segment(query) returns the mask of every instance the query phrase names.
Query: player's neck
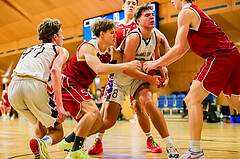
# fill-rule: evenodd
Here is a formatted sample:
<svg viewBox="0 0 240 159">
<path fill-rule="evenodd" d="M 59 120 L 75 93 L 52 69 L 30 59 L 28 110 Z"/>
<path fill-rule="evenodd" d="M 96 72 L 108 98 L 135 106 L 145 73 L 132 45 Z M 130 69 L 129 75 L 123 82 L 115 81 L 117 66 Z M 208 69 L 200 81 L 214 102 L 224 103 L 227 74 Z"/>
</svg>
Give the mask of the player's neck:
<svg viewBox="0 0 240 159">
<path fill-rule="evenodd" d="M 124 20 L 125 24 L 127 24 L 131 21 L 133 20 L 133 16 L 127 16 L 129 17 L 125 17 Z"/>
<path fill-rule="evenodd" d="M 99 50 L 102 52 L 104 52 L 107 48 L 108 47 L 110 46 L 104 42 L 104 41 L 97 38 L 97 42 Z"/>
<path fill-rule="evenodd" d="M 146 40 L 147 40 L 151 37 L 151 33 L 153 28 L 148 28 L 144 27 L 143 29 L 143 27 L 139 27 L 143 38 Z"/>
</svg>

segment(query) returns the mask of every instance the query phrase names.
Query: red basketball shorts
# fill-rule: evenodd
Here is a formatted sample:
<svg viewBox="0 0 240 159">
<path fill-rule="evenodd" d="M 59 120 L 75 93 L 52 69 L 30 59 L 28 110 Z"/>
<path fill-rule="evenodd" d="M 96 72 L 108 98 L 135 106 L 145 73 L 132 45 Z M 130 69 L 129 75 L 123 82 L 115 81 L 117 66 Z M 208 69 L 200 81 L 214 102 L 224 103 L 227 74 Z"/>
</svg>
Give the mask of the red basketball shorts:
<svg viewBox="0 0 240 159">
<path fill-rule="evenodd" d="M 240 81 L 239 83 L 240 75 L 240 55 L 239 51 L 236 49 L 232 51 L 227 53 L 222 53 L 222 55 L 221 55 L 210 57 L 206 59 L 204 64 L 201 68 L 197 74 L 194 79 L 200 81 L 205 89 L 215 95 L 218 96 L 222 90 L 224 94 L 229 96 L 234 95 L 240 95 Z"/>
<path fill-rule="evenodd" d="M 63 105 L 72 116 L 78 123 L 79 120 L 81 120 L 76 118 L 78 114 L 81 110 L 81 103 L 84 101 L 88 101 L 93 99 L 91 97 L 84 88 L 77 82 L 73 79 L 69 77 L 63 75 L 62 78 L 62 95 Z"/>
</svg>

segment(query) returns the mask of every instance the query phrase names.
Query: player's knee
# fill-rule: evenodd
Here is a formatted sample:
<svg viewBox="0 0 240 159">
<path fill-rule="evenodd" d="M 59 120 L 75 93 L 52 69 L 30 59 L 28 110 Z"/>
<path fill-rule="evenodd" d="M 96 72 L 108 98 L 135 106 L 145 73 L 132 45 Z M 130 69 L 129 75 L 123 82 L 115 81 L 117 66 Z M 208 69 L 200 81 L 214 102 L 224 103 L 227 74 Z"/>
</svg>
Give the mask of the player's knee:
<svg viewBox="0 0 240 159">
<path fill-rule="evenodd" d="M 95 119 L 100 115 L 99 111 L 97 107 L 95 108 L 96 107 L 92 107 L 88 112 L 89 116 L 90 116 Z"/>
<path fill-rule="evenodd" d="M 199 105 L 200 106 L 202 101 L 199 99 L 191 97 L 192 96 L 187 96 L 185 99 L 186 104 L 188 108 L 189 108 L 194 105 Z"/>
</svg>

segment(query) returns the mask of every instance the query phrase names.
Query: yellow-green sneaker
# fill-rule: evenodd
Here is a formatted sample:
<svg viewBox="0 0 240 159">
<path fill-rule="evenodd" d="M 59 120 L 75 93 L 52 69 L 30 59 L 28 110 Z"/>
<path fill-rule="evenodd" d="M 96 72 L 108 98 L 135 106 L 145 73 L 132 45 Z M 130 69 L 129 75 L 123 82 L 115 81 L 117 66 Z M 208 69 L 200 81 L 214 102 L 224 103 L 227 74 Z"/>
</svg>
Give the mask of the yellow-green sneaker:
<svg viewBox="0 0 240 159">
<path fill-rule="evenodd" d="M 67 157 L 64 159 L 95 159 L 91 157 L 86 154 L 85 153 L 83 149 L 81 149 L 76 151 L 70 151 L 72 150 L 69 151 Z"/>
<path fill-rule="evenodd" d="M 71 143 L 66 142 L 64 138 L 62 141 L 57 144 L 58 148 L 63 151 L 70 151 L 72 149 L 74 142 L 69 142 Z"/>
<path fill-rule="evenodd" d="M 29 144 L 31 149 L 35 156 L 35 158 L 33 159 L 50 159 L 50 157 L 47 152 L 45 144 L 43 141 L 37 138 L 32 138 L 34 139 L 31 139 Z"/>
</svg>

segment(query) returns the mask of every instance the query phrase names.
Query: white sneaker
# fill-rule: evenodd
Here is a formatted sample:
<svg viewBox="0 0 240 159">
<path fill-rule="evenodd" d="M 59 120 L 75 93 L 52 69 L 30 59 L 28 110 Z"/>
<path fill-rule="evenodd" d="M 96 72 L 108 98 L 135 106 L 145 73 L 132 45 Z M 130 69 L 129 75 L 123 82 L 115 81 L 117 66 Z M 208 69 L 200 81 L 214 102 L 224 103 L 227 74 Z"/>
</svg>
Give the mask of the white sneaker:
<svg viewBox="0 0 240 159">
<path fill-rule="evenodd" d="M 166 149 L 168 153 L 168 159 L 175 159 L 180 157 L 180 155 L 175 147 L 176 146 L 171 146 L 167 148 Z"/>
<path fill-rule="evenodd" d="M 187 148 L 189 149 L 185 152 L 186 153 L 182 155 L 179 159 L 205 159 L 204 151 L 203 150 L 199 152 L 193 152 L 192 153 L 191 148 Z"/>
</svg>

